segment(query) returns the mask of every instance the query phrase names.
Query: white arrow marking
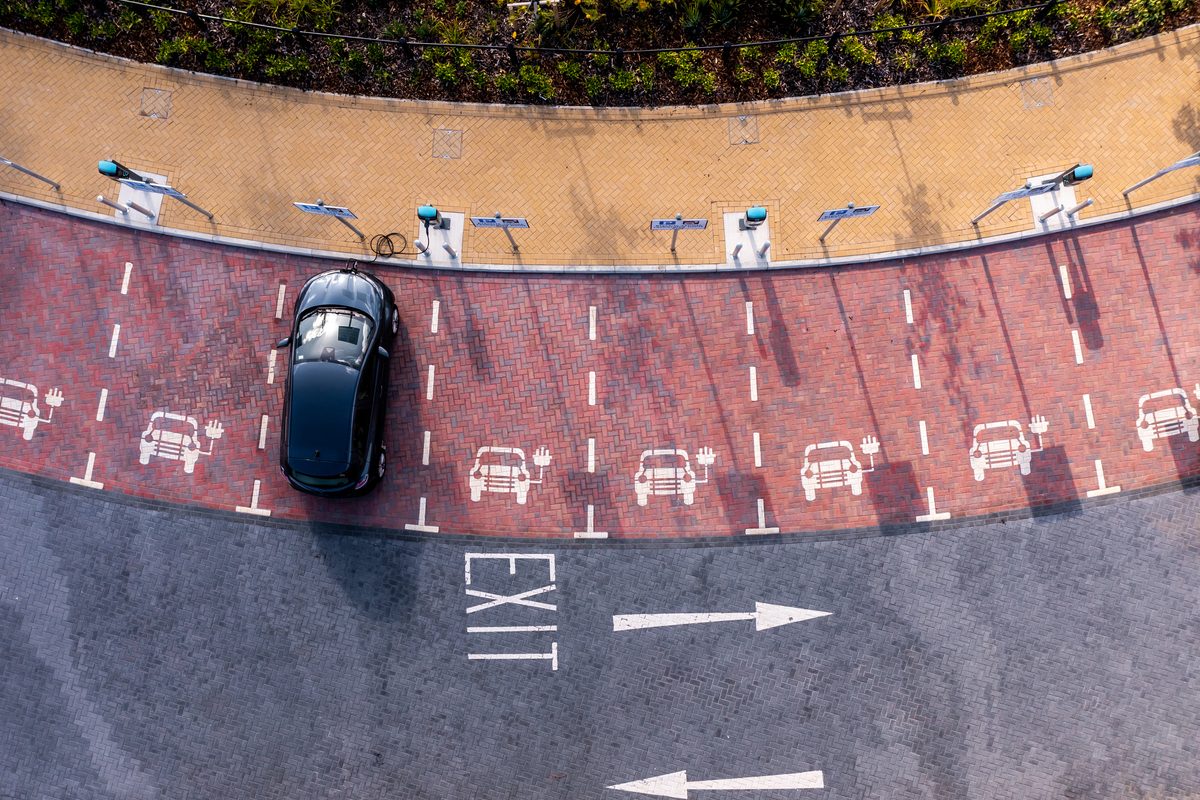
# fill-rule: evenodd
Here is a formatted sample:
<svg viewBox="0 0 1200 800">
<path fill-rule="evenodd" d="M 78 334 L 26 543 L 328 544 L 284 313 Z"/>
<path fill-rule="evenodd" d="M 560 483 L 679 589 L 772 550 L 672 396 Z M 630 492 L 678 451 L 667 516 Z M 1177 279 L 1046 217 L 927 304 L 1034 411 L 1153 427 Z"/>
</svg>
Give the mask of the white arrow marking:
<svg viewBox="0 0 1200 800">
<path fill-rule="evenodd" d="M 826 612 L 755 602 L 755 612 L 631 614 L 613 616 L 613 631 L 621 631 L 670 626 L 732 621 L 754 620 L 756 632 L 792 623 L 831 615 L 832 612 Z"/>
<path fill-rule="evenodd" d="M 606 788 L 634 793 L 687 800 L 689 789 L 697 791 L 734 790 L 760 790 L 824 788 L 823 772 L 817 771 L 752 777 L 688 782 L 686 771 L 682 771 L 611 786 Z"/>
</svg>

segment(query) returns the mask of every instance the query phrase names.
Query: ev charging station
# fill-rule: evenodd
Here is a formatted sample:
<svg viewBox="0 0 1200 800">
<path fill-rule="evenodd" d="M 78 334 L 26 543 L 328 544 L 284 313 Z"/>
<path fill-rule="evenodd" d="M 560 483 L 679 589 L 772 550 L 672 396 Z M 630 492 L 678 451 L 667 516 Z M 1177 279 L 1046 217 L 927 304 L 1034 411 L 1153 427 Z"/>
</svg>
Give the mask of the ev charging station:
<svg viewBox="0 0 1200 800">
<path fill-rule="evenodd" d="M 731 267 L 762 266 L 769 264 L 770 234 L 767 209 L 761 206 L 751 206 L 743 212 L 727 212 L 723 215 L 726 256 L 726 264 Z"/>
<path fill-rule="evenodd" d="M 438 264 L 454 266 L 459 264 L 465 220 L 465 214 L 458 212 L 442 212 L 430 203 L 417 207 L 418 231 L 414 243 L 418 259 L 428 264 Z"/>
<path fill-rule="evenodd" d="M 1069 227 L 1075 220 L 1075 214 L 1093 203 L 1090 199 L 1081 203 L 1076 200 L 1074 186 L 1093 177 L 1093 167 L 1089 164 L 1077 164 L 1063 172 L 1031 177 L 1027 180 L 1025 186 L 999 195 L 987 209 L 971 220 L 972 226 L 978 226 L 979 222 L 1009 201 L 1029 198 L 1031 205 L 1034 229 L 1042 231 Z"/>
</svg>

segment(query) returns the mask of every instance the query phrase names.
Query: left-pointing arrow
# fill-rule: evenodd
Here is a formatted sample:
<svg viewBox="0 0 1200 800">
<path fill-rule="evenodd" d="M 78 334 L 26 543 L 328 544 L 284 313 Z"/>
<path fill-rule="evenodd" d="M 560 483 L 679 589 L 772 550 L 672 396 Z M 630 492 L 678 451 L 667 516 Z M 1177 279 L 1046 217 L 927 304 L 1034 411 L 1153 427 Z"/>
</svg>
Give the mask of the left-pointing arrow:
<svg viewBox="0 0 1200 800">
<path fill-rule="evenodd" d="M 823 772 L 818 770 L 808 772 L 688 782 L 686 770 L 610 786 L 606 788 L 633 793 L 686 800 L 690 791 L 778 790 L 824 788 Z"/>
<path fill-rule="evenodd" d="M 832 612 L 827 612 L 756 602 L 754 612 L 677 613 L 613 615 L 613 631 L 622 631 L 681 625 L 703 624 L 717 622 L 755 620 L 755 629 L 759 631 L 820 617 L 829 616 Z"/>
</svg>

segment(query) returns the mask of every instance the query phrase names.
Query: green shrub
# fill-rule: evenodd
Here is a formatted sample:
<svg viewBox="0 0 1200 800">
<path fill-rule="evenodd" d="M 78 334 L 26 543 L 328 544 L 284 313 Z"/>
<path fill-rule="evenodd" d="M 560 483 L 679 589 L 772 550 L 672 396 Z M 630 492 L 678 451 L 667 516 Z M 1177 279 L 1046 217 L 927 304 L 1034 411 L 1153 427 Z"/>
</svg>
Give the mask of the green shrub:
<svg viewBox="0 0 1200 800">
<path fill-rule="evenodd" d="M 565 78 L 569 80 L 576 81 L 580 80 L 583 74 L 583 67 L 581 63 L 576 61 L 567 60 L 558 63 L 557 68 L 560 74 Z"/>
<path fill-rule="evenodd" d="M 89 18 L 83 11 L 75 11 L 70 14 L 64 19 L 64 23 L 71 34 L 75 36 L 81 36 L 88 30 L 89 24 Z"/>
<path fill-rule="evenodd" d="M 658 64 L 670 71 L 672 79 L 682 88 L 689 88 L 698 87 L 709 93 L 715 90 L 716 84 L 716 74 L 704 68 L 702 51 L 689 50 L 687 51 L 671 51 L 658 54 Z"/>
<path fill-rule="evenodd" d="M 798 46 L 794 43 L 787 43 L 779 48 L 775 57 L 775 62 L 779 64 L 790 65 L 794 65 L 798 56 Z"/>
<path fill-rule="evenodd" d="M 627 92 L 632 90 L 636 84 L 636 77 L 634 72 L 630 70 L 617 70 L 609 77 L 609 84 L 615 90 L 621 92 Z"/>
<path fill-rule="evenodd" d="M 151 10 L 149 13 L 151 25 L 156 32 L 161 35 L 165 34 L 170 29 L 175 16 L 168 12 L 156 10 Z"/>
<path fill-rule="evenodd" d="M 850 74 L 848 68 L 840 64 L 830 64 L 826 68 L 824 74 L 827 79 L 835 83 L 843 83 L 849 80 Z"/>
<path fill-rule="evenodd" d="M 943 43 L 931 42 L 926 45 L 923 51 L 924 58 L 930 62 L 955 68 L 960 68 L 965 64 L 967 51 L 965 42 L 961 40 L 951 40 Z"/>
<path fill-rule="evenodd" d="M 773 0 L 772 5 L 776 13 L 797 23 L 803 23 L 818 16 L 824 5 L 823 0 Z"/>
<path fill-rule="evenodd" d="M 403 22 L 399 20 L 393 20 L 384 27 L 381 33 L 382 38 L 393 40 L 398 40 L 407 36 L 407 28 Z"/>
<path fill-rule="evenodd" d="M 892 62 L 895 67 L 902 72 L 912 72 L 916 67 L 916 56 L 910 51 L 900 51 L 895 54 Z"/>
<path fill-rule="evenodd" d="M 804 78 L 809 79 L 815 77 L 819 61 L 828 54 L 828 44 L 826 40 L 816 40 L 808 43 L 795 63 L 796 68 Z"/>
<path fill-rule="evenodd" d="M 754 75 L 751 71 L 742 65 L 738 65 L 734 70 L 733 75 L 734 80 L 738 83 L 743 84 L 747 83 L 753 79 Z"/>
<path fill-rule="evenodd" d="M 866 65 L 873 64 L 876 59 L 875 53 L 867 48 L 857 37 L 852 36 L 839 40 L 839 46 L 842 51 L 853 64 Z"/>
<path fill-rule="evenodd" d="M 638 76 L 638 80 L 643 89 L 648 92 L 653 89 L 655 77 L 655 70 L 654 65 L 648 62 L 641 63 L 637 70 Z"/>
<path fill-rule="evenodd" d="M 555 95 L 553 83 L 550 77 L 538 66 L 527 64 L 521 66 L 519 71 L 520 81 L 527 93 L 547 100 L 552 99 Z"/>
<path fill-rule="evenodd" d="M 584 81 L 584 90 L 586 95 L 593 100 L 599 98 L 603 92 L 605 84 L 604 80 L 601 76 L 595 75 L 588 75 Z"/>
<path fill-rule="evenodd" d="M 271 54 L 266 57 L 264 71 L 267 78 L 284 81 L 298 78 L 309 72 L 311 68 L 306 54 L 286 55 Z"/>
<path fill-rule="evenodd" d="M 897 35 L 893 32 L 885 32 L 891 28 L 896 28 L 904 26 L 907 22 L 900 16 L 892 13 L 888 13 L 880 16 L 875 19 L 872 25 L 873 31 L 886 31 L 873 34 L 876 43 L 881 44 L 890 40 Z"/>
<path fill-rule="evenodd" d="M 1049 26 L 1039 23 L 1034 23 L 1027 28 L 1010 32 L 1009 40 L 1010 49 L 1015 53 L 1023 52 L 1032 49 L 1040 49 L 1049 46 L 1053 39 L 1053 32 Z"/>
<path fill-rule="evenodd" d="M 494 83 L 497 89 L 504 94 L 510 95 L 516 92 L 520 86 L 520 81 L 518 77 L 508 72 L 502 72 L 494 77 Z"/>
<path fill-rule="evenodd" d="M 769 68 L 763 71 L 762 76 L 764 84 L 768 89 L 774 90 L 780 88 L 782 81 L 781 73 L 777 69 Z"/>
<path fill-rule="evenodd" d="M 459 75 L 456 66 L 451 62 L 435 62 L 433 66 L 434 77 L 445 86 L 452 87 L 456 85 L 459 81 Z"/>
</svg>

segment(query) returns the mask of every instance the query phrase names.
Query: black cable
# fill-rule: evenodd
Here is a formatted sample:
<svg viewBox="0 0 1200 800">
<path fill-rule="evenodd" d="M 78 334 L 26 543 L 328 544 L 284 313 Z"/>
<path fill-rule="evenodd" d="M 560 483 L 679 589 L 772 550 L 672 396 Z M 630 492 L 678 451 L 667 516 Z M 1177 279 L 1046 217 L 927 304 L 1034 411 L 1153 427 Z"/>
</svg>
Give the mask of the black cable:
<svg viewBox="0 0 1200 800">
<path fill-rule="evenodd" d="M 387 234 L 377 234 L 371 238 L 369 245 L 373 253 L 372 262 L 379 258 L 390 258 L 398 252 L 404 254 L 408 243 L 406 236 L 398 232 L 392 232 Z"/>
</svg>

